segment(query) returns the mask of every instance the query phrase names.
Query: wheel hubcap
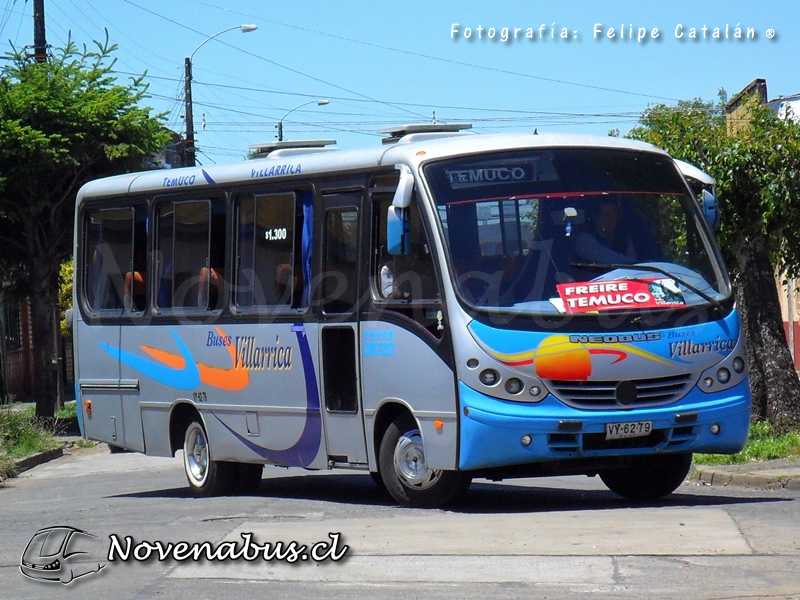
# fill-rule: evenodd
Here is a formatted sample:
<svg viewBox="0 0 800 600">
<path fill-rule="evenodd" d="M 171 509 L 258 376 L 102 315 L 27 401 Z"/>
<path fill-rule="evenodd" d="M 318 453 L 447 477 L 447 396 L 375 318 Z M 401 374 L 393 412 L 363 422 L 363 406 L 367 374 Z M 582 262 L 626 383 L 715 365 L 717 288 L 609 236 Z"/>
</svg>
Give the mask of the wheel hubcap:
<svg viewBox="0 0 800 600">
<path fill-rule="evenodd" d="M 203 432 L 198 427 L 191 432 L 187 443 L 186 456 L 188 471 L 191 476 L 197 483 L 202 484 L 206 476 L 208 465 L 208 449 L 206 440 Z"/>
<path fill-rule="evenodd" d="M 439 478 L 441 471 L 427 468 L 421 435 L 418 430 L 413 430 L 402 435 L 398 441 L 394 454 L 394 461 L 395 471 L 403 482 L 410 487 L 424 489 L 433 485 Z"/>
</svg>

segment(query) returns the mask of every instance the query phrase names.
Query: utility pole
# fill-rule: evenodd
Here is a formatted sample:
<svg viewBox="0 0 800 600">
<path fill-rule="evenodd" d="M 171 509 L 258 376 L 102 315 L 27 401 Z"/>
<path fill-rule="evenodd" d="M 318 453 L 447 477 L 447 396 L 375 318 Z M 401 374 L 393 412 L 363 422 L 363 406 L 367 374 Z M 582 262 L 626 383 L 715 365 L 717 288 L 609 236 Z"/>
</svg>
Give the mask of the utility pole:
<svg viewBox="0 0 800 600">
<path fill-rule="evenodd" d="M 34 34 L 34 57 L 37 62 L 45 62 L 47 58 L 47 46 L 45 30 L 44 0 L 33 0 Z"/>
<path fill-rule="evenodd" d="M 192 88 L 192 66 L 191 57 L 185 58 L 185 119 L 186 127 L 184 157 L 184 166 L 196 166 L 196 161 L 193 115 Z"/>
</svg>

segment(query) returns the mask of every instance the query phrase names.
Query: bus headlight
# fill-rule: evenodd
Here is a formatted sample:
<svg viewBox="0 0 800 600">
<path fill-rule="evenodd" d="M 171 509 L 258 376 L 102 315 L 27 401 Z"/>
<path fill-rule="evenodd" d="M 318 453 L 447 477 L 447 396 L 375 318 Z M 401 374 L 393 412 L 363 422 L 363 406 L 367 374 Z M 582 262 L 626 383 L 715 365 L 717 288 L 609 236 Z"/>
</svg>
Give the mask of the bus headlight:
<svg viewBox="0 0 800 600">
<path fill-rule="evenodd" d="M 745 362 L 743 358 L 737 355 L 732 362 L 732 367 L 736 373 L 742 373 L 746 367 Z"/>
<path fill-rule="evenodd" d="M 716 377 L 720 383 L 725 384 L 731 379 L 731 373 L 726 367 L 722 367 L 717 370 Z"/>
</svg>

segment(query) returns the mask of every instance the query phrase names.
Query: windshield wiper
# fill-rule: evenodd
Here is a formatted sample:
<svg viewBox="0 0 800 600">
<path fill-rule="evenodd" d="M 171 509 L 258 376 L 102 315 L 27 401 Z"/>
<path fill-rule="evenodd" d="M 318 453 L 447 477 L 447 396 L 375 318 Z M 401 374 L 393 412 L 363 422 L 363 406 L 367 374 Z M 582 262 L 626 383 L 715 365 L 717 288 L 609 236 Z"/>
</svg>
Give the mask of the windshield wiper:
<svg viewBox="0 0 800 600">
<path fill-rule="evenodd" d="M 604 270 L 621 269 L 638 270 L 658 273 L 666 276 L 678 283 L 699 296 L 712 305 L 718 311 L 721 307 L 719 301 L 677 276 L 662 268 L 649 265 L 617 264 L 581 263 L 571 263 L 569 267 L 576 268 L 580 268 L 592 270 Z"/>
</svg>

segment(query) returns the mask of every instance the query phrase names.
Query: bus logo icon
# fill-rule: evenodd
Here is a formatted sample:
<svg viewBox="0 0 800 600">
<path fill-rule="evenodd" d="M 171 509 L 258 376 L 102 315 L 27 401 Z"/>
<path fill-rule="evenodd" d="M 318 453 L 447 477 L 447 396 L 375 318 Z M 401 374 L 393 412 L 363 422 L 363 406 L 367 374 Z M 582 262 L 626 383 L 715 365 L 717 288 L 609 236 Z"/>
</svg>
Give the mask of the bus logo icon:
<svg viewBox="0 0 800 600">
<path fill-rule="evenodd" d="M 106 566 L 101 557 L 105 558 L 103 542 L 98 537 L 81 530 L 67 526 L 55 526 L 42 529 L 35 533 L 25 548 L 20 561 L 20 571 L 24 576 L 38 581 L 59 582 L 66 585 L 78 578 L 98 572 Z"/>
</svg>

